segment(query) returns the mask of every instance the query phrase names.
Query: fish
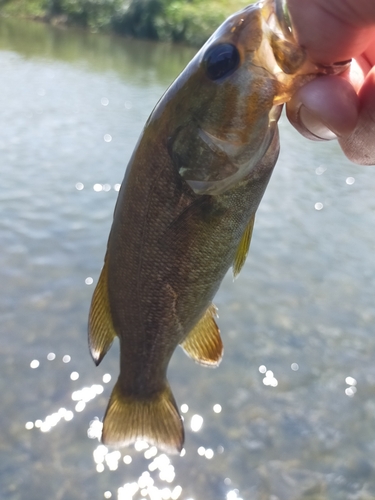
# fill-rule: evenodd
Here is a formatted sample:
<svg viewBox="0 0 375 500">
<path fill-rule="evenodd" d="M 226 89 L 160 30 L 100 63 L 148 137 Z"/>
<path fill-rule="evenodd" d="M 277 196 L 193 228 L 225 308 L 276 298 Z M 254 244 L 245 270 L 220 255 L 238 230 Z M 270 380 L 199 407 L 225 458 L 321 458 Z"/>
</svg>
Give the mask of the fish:
<svg viewBox="0 0 375 500">
<path fill-rule="evenodd" d="M 325 67 L 314 64 L 295 40 L 280 0 L 263 0 L 232 15 L 219 27 L 159 100 L 146 123 L 127 167 L 115 208 L 102 270 L 92 298 L 88 326 L 89 348 L 94 362 L 99 365 L 115 338 L 120 341 L 120 373 L 109 400 L 103 421 L 102 442 L 107 446 L 123 447 L 142 439 L 168 453 L 179 453 L 184 445 L 184 425 L 167 378 L 167 367 L 178 345 L 197 363 L 210 367 L 218 367 L 223 355 L 223 345 L 217 323 L 217 312 L 213 299 L 227 271 L 232 267 L 234 276 L 238 276 L 248 253 L 256 213 L 279 155 L 278 120 L 283 106 L 300 86 L 321 74 L 334 74 L 343 70 L 343 65 Z"/>
</svg>

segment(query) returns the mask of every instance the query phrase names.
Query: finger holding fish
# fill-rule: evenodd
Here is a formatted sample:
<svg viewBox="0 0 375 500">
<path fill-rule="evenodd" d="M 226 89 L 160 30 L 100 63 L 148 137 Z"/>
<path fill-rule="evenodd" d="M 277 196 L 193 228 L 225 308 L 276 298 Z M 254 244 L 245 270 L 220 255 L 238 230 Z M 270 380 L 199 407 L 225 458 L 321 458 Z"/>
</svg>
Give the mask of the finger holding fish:
<svg viewBox="0 0 375 500">
<path fill-rule="evenodd" d="M 344 153 L 352 162 L 363 165 L 371 165 L 375 163 L 374 133 L 375 113 L 374 97 L 375 83 L 374 73 L 375 55 L 375 32 L 374 28 L 375 16 L 374 3 L 366 0 L 354 2 L 346 1 L 318 2 L 307 0 L 288 0 L 288 6 L 294 31 L 297 39 L 306 49 L 309 55 L 314 61 L 327 62 L 352 58 L 351 67 L 336 79 L 327 78 L 317 79 L 297 91 L 287 106 L 288 117 L 293 126 L 304 136 L 313 140 L 327 140 L 336 139 Z"/>
</svg>

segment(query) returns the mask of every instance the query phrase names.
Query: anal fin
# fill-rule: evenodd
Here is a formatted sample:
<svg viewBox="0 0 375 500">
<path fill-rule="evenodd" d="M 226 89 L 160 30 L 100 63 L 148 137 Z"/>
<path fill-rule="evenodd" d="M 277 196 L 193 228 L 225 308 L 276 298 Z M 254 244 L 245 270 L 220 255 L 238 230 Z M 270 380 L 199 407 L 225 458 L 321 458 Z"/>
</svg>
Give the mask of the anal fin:
<svg viewBox="0 0 375 500">
<path fill-rule="evenodd" d="M 198 363 L 207 366 L 214 367 L 218 366 L 222 358 L 223 352 L 223 346 L 219 329 L 214 318 L 217 316 L 217 309 L 212 303 L 208 308 L 203 316 L 200 320 L 190 332 L 186 338 L 181 344 L 181 346 L 189 357 L 193 359 Z"/>
<path fill-rule="evenodd" d="M 239 243 L 235 256 L 232 269 L 234 278 L 239 274 L 246 260 L 250 245 L 254 225 L 255 217 L 255 213 L 249 221 Z"/>
<path fill-rule="evenodd" d="M 184 430 L 182 420 L 177 408 L 173 395 L 167 381 L 165 381 L 164 388 L 159 392 L 151 397 L 145 397 L 126 395 L 122 392 L 120 383 L 118 380 L 112 392 L 103 423 L 102 442 L 106 445 L 120 447 L 129 445 L 138 440 L 145 441 L 168 453 L 178 453 L 182 450 L 184 439 Z"/>
<path fill-rule="evenodd" d="M 94 292 L 90 308 L 88 330 L 89 346 L 92 357 L 96 365 L 99 365 L 101 361 L 110 347 L 116 335 L 112 321 L 109 301 L 108 297 L 107 280 L 107 263 L 105 262 L 100 277 Z"/>
</svg>

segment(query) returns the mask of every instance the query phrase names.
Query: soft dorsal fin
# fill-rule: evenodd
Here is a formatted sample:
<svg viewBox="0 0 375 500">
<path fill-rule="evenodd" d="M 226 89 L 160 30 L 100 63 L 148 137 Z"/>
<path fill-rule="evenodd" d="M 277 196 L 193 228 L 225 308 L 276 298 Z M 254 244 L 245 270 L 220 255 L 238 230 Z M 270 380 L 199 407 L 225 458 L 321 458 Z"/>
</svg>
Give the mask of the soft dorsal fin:
<svg viewBox="0 0 375 500">
<path fill-rule="evenodd" d="M 242 268 L 244 264 L 249 250 L 253 229 L 255 218 L 255 213 L 249 221 L 239 243 L 235 256 L 233 263 L 232 269 L 234 278 L 236 278 Z"/>
<path fill-rule="evenodd" d="M 116 335 L 112 321 L 109 301 L 108 297 L 107 280 L 107 263 L 106 259 L 93 295 L 90 309 L 89 318 L 88 331 L 90 352 L 96 365 L 99 365 L 101 361 L 110 347 Z"/>
<path fill-rule="evenodd" d="M 215 367 L 218 366 L 222 358 L 223 352 L 223 345 L 220 335 L 220 331 L 216 323 L 214 318 L 217 317 L 217 309 L 212 303 L 208 308 L 203 316 L 181 344 L 182 347 L 189 357 L 193 359 L 198 363 L 207 366 Z"/>
</svg>

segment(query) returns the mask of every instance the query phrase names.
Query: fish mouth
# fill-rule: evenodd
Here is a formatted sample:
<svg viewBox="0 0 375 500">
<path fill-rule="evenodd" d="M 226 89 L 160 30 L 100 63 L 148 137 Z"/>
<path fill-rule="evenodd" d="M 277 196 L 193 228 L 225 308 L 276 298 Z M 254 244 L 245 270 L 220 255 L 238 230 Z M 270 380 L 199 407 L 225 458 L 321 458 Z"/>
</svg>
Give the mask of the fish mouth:
<svg viewBox="0 0 375 500">
<path fill-rule="evenodd" d="M 291 20 L 289 16 L 288 8 L 285 0 L 261 0 L 262 8 L 261 6 L 262 16 L 268 28 L 275 35 L 284 41 L 288 42 L 298 47 L 296 40 L 293 33 Z M 338 75 L 350 68 L 351 60 L 346 60 L 344 61 L 333 62 L 329 64 L 309 63 L 315 65 L 315 73 L 325 75 Z"/>
</svg>

